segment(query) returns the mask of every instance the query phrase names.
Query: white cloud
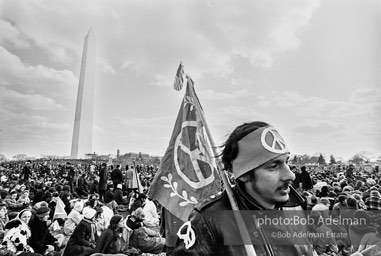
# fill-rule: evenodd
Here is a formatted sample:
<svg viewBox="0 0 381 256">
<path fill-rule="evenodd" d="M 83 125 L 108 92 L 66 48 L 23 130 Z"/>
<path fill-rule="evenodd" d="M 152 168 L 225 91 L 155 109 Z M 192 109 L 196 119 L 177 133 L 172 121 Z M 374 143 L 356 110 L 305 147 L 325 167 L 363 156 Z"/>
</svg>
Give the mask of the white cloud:
<svg viewBox="0 0 381 256">
<path fill-rule="evenodd" d="M 30 111 L 31 110 L 43 110 L 52 111 L 64 109 L 63 105 L 58 104 L 52 99 L 41 95 L 31 94 L 32 95 L 22 94 L 17 92 L 0 86 L 0 98 L 3 103 L 5 108 L 10 109 L 21 113 L 22 109 Z"/>
<path fill-rule="evenodd" d="M 19 48 L 28 48 L 30 47 L 30 43 L 28 41 L 20 31 L 12 25 L 9 21 L 0 19 L 0 31 L 2 31 L 0 34 L 0 44 L 11 43 L 16 47 Z"/>
<path fill-rule="evenodd" d="M 161 76 L 172 72 L 172 64 L 177 65 L 178 61 L 183 60 L 188 71 L 195 79 L 205 72 L 211 72 L 215 74 L 228 74 L 232 72 L 230 61 L 232 53 L 238 52 L 243 56 L 247 56 L 253 65 L 270 68 L 275 54 L 296 49 L 300 43 L 299 34 L 309 26 L 310 19 L 319 5 L 317 0 L 310 1 L 303 3 L 299 0 L 283 2 L 275 1 L 238 1 L 233 4 L 229 1 L 219 1 L 211 5 L 203 1 L 143 1 L 139 2 L 131 1 L 91 1 L 91 5 L 85 1 L 54 1 L 54 6 L 34 1 L 26 2 L 14 0 L 11 4 L 3 4 L 4 13 L 17 24 L 17 28 L 23 31 L 39 45 L 54 54 L 55 59 L 67 62 L 72 59 L 67 49 L 81 55 L 83 36 L 91 26 L 97 37 L 98 55 L 106 60 L 100 63 L 109 63 L 108 67 L 123 67 L 125 63 L 133 63 L 135 71 L 139 74 L 157 74 Z M 155 65 L 164 57 L 171 62 L 159 66 Z M 167 80 L 158 84 L 170 84 Z M 168 7 L 175 11 L 168 12 Z M 55 25 L 50 24 L 54 20 Z"/>
<path fill-rule="evenodd" d="M 376 20 L 366 13 L 375 9 L 372 1 L 361 4 L 355 0 L 344 1 L 348 12 L 342 13 L 341 2 L 292 0 L 288 1 L 262 0 L 217 1 L 127 0 L 106 1 L 102 0 L 83 1 L 67 0 L 38 1 L 0 0 L 0 55 L 1 99 L 5 107 L 0 107 L 1 123 L 7 128 L 15 126 L 29 128 L 28 121 L 33 128 L 33 134 L 26 133 L 28 145 L 39 145 L 40 134 L 58 141 L 56 125 L 72 123 L 74 112 L 84 37 L 91 26 L 94 30 L 97 43 L 95 103 L 94 110 L 94 150 L 101 149 L 109 153 L 126 145 L 157 153 L 167 145 L 184 91 L 175 95 L 171 87 L 180 61 L 196 83 L 195 87 L 216 138 L 224 136 L 236 126 L 246 121 L 263 120 L 280 127 L 296 149 L 313 153 L 324 150 L 342 151 L 347 155 L 350 150 L 357 151 L 371 144 L 371 150 L 381 150 L 373 141 L 380 137 L 379 131 L 381 110 L 377 56 L 378 37 L 371 23 Z M 64 125 L 67 129 L 58 132 L 64 135 L 57 150 L 44 144 L 45 152 L 51 149 L 66 155 L 71 141 L 72 125 Z M 344 19 L 353 15 L 357 19 Z"/>
<path fill-rule="evenodd" d="M 360 87 L 352 92 L 349 101 L 361 104 L 362 103 L 367 104 L 372 103 L 370 104 L 377 103 L 381 103 L 381 89 L 376 87 L 366 86 L 364 86 Z"/>
<path fill-rule="evenodd" d="M 34 66 L 28 65 L 22 62 L 19 57 L 12 54 L 4 48 L 0 46 L 0 63 L 7 63 L 0 70 L 0 74 L 2 78 L 0 82 L 3 86 L 10 87 L 15 91 L 33 93 L 50 94 L 66 98 L 71 97 L 75 96 L 67 92 L 69 89 L 73 90 L 78 83 L 72 72 L 68 70 L 56 70 L 50 67 L 40 65 Z"/>
</svg>

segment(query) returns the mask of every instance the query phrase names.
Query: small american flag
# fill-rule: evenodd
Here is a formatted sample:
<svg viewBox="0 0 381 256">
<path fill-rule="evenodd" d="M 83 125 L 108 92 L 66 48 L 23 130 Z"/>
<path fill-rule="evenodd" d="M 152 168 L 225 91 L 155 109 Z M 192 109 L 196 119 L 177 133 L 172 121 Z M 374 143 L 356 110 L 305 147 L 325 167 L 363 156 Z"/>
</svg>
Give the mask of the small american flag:
<svg viewBox="0 0 381 256">
<path fill-rule="evenodd" d="M 174 84 L 174 89 L 178 91 L 182 89 L 183 85 L 183 79 L 184 69 L 182 63 L 180 63 L 179 67 L 176 74 Z"/>
</svg>

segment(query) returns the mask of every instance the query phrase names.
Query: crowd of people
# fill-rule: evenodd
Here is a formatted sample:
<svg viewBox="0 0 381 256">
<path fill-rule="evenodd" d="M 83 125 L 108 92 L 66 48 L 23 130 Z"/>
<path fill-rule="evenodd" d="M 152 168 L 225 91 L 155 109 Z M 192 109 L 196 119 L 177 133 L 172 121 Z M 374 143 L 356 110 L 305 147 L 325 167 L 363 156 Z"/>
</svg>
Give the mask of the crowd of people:
<svg viewBox="0 0 381 256">
<path fill-rule="evenodd" d="M 58 256 L 83 256 L 97 254 L 150 255 L 159 255 L 165 252 L 165 238 L 162 237 L 159 224 L 161 209 L 157 203 L 147 198 L 146 194 L 157 168 L 152 166 L 144 165 L 114 165 L 75 162 L 29 162 L 9 162 L 0 164 L 0 241 L 1 247 L 0 254 L 6 255 L 37 256 L 41 255 Z"/>
<path fill-rule="evenodd" d="M 58 256 L 85 256 L 97 253 L 133 255 L 165 254 L 165 240 L 160 225 L 161 206 L 155 201 L 147 198 L 146 193 L 158 168 L 146 165 L 119 165 L 72 163 L 74 162 L 8 162 L 0 164 L 0 231 L 1 255 L 37 256 L 41 255 Z M 307 228 L 315 234 L 330 232 L 345 234 L 339 237 L 311 236 L 310 241 L 318 255 L 354 255 L 369 248 L 373 245 L 381 245 L 381 177 L 379 168 L 375 164 L 365 169 L 351 164 L 347 165 L 306 166 L 289 165 L 295 176 L 293 186 L 303 197 L 302 207 L 315 222 Z M 355 218 L 365 219 L 366 223 L 352 224 L 344 223 L 334 224 L 317 221 L 322 218 L 326 219 Z"/>
<path fill-rule="evenodd" d="M 342 166 L 340 165 L 329 165 L 320 167 L 296 166 L 290 166 L 295 174 L 295 178 L 293 185 L 302 195 L 305 199 L 304 207 L 313 218 L 331 221 L 314 221 L 315 225 L 311 226 L 312 230 L 318 234 L 324 232 L 331 232 L 338 235 L 322 239 L 323 236 L 316 235 L 317 239 L 312 239 L 316 252 L 320 255 L 326 254 L 333 255 L 348 255 L 362 252 L 374 245 L 381 246 L 381 174 L 378 165 L 356 166 L 352 164 Z"/>
</svg>

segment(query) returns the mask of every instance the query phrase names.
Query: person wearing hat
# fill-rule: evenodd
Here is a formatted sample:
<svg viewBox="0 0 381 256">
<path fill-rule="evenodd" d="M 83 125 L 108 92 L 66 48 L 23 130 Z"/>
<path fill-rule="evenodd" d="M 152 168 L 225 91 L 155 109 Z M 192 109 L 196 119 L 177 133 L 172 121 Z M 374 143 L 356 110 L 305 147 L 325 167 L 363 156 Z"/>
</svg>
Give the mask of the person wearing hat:
<svg viewBox="0 0 381 256">
<path fill-rule="evenodd" d="M 31 236 L 31 231 L 28 225 L 32 215 L 32 212 L 28 209 L 24 209 L 19 212 L 15 218 L 8 222 L 5 226 L 6 232 L 3 241 L 2 246 L 8 250 L 14 253 L 14 255 L 22 255 L 24 252 L 31 256 L 37 256 L 40 254 L 33 254 L 34 252 L 33 248 L 28 244 L 28 241 Z"/>
<path fill-rule="evenodd" d="M 255 122 L 245 123 L 235 128 L 226 141 L 221 156 L 225 170 L 233 173 L 236 183 L 232 190 L 238 209 L 250 211 L 251 215 L 244 219 L 244 225 L 238 225 L 231 211 L 232 207 L 226 190 L 201 201 L 190 214 L 189 221 L 184 223 L 177 232 L 178 237 L 174 251 L 174 255 L 246 255 L 246 245 L 253 245 L 257 255 L 303 255 L 308 256 L 313 255 L 312 244 L 305 238 L 295 242 L 293 238 L 285 238 L 275 243 L 272 234 L 286 234 L 292 230 L 290 225 L 268 225 L 264 228 L 258 225 L 258 222 L 253 221 L 253 217 L 264 213 L 290 215 L 299 214 L 304 215 L 301 206 L 303 199 L 291 186 L 295 176 L 287 164 L 290 154 L 285 142 L 276 129 L 266 122 Z M 245 228 L 250 236 L 247 241 L 241 239 L 239 228 Z M 307 233 L 307 227 L 299 224 L 298 231 Z"/>
<path fill-rule="evenodd" d="M 29 226 L 31 230 L 31 237 L 29 243 L 36 253 L 41 253 L 39 254 L 45 255 L 51 252 L 54 252 L 55 246 L 58 243 L 56 238 L 52 236 L 48 228 L 48 224 L 47 223 L 49 218 L 50 208 L 44 205 L 37 208 L 34 218 L 30 221 Z"/>
<path fill-rule="evenodd" d="M 73 203 L 73 208 L 69 214 L 64 224 L 64 234 L 68 236 L 70 236 L 74 231 L 76 227 L 81 221 L 83 218 L 82 212 L 84 207 L 84 203 L 82 200 L 78 199 Z"/>
<path fill-rule="evenodd" d="M 370 193 L 370 196 L 365 200 L 365 204 L 366 204 L 368 210 L 381 210 L 381 197 L 380 193 L 376 190 L 372 190 Z"/>
<path fill-rule="evenodd" d="M 94 222 L 96 215 L 97 211 L 88 206 L 83 209 L 83 215 L 84 217 L 81 221 L 76 227 L 68 242 L 64 252 L 62 256 L 86 256 L 91 255 L 94 251 L 96 243 L 96 228 Z"/>
</svg>

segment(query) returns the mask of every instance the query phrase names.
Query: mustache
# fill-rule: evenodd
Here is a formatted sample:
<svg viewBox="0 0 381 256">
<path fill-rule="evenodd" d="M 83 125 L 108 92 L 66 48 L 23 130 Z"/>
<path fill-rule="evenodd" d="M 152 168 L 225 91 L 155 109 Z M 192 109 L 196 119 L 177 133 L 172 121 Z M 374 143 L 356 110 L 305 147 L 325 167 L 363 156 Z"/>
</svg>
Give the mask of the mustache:
<svg viewBox="0 0 381 256">
<path fill-rule="evenodd" d="M 278 187 L 278 190 L 285 190 L 292 186 L 292 181 L 288 181 L 286 182 L 282 185 Z"/>
</svg>

